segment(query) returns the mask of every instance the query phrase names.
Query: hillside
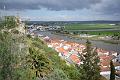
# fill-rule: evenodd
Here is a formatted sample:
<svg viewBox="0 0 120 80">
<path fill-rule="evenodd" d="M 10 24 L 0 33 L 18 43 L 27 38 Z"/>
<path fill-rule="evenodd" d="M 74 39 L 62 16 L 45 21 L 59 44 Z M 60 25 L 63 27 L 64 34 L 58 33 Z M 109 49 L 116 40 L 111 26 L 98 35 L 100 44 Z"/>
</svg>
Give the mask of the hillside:
<svg viewBox="0 0 120 80">
<path fill-rule="evenodd" d="M 9 26 L 9 28 L 8 29 L 6 25 L 6 28 L 2 27 L 0 33 L 0 64 L 0 80 L 38 80 L 36 79 L 45 80 L 81 80 L 80 76 L 83 75 L 77 66 L 78 65 L 70 64 L 66 64 L 66 61 L 61 59 L 58 55 L 58 53 L 54 50 L 52 48 L 48 48 L 47 44 L 42 39 L 37 37 L 33 38 L 29 35 L 27 35 L 21 32 L 14 27 Z M 10 22 L 9 24 L 11 24 Z M 101 80 L 103 80 L 102 78 Z"/>
</svg>

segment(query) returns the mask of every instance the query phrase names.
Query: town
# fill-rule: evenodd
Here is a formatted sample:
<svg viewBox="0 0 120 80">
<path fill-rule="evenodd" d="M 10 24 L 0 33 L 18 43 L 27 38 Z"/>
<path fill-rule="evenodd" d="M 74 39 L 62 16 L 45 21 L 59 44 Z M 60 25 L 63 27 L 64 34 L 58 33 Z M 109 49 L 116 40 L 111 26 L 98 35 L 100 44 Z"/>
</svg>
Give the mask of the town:
<svg viewBox="0 0 120 80">
<path fill-rule="evenodd" d="M 79 65 L 83 63 L 81 62 L 80 58 L 81 54 L 84 54 L 83 51 L 86 47 L 85 46 L 85 45 L 74 42 L 66 41 L 61 39 L 51 38 L 47 36 L 44 36 L 40 34 L 34 33 L 34 31 L 29 34 L 34 38 L 35 37 L 39 37 L 46 41 L 46 42 L 48 46 L 49 47 L 57 51 L 59 54 L 58 54 L 61 58 L 62 59 L 66 60 L 66 64 L 75 64 Z M 99 48 L 97 48 L 97 52 L 99 56 L 100 60 L 100 64 L 101 72 L 100 74 L 108 78 L 109 78 L 110 72 L 110 61 L 112 60 L 114 62 L 115 68 L 117 72 L 116 73 L 119 78 L 120 74 L 120 54 L 114 51 L 109 51 Z M 94 48 L 96 48 L 95 46 Z"/>
</svg>

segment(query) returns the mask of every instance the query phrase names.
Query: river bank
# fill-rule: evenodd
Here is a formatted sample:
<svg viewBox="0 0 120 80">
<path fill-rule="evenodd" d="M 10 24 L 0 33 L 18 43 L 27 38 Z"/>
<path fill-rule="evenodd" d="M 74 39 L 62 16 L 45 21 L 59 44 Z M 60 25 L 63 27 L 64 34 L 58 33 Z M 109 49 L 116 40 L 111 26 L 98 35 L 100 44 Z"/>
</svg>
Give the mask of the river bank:
<svg viewBox="0 0 120 80">
<path fill-rule="evenodd" d="M 41 31 L 43 32 L 37 31 L 36 32 L 36 33 L 46 36 L 48 36 L 52 38 L 63 39 L 67 41 L 69 41 L 76 42 L 81 44 L 85 44 L 86 40 L 87 39 L 79 38 L 72 38 L 68 36 L 62 35 L 64 34 L 58 34 L 60 35 L 56 34 L 52 34 L 54 33 L 50 31 L 43 31 L 45 32 Z M 118 53 L 119 55 L 120 51 L 120 44 L 114 44 L 108 43 L 101 41 L 90 40 L 93 46 L 97 46 L 96 47 L 104 49 L 110 51 L 114 51 Z"/>
<path fill-rule="evenodd" d="M 97 41 L 101 41 L 112 44 L 120 44 L 120 40 L 116 40 L 106 39 L 105 36 L 101 36 L 97 35 L 93 36 L 91 35 L 87 36 L 83 36 L 81 37 L 80 35 L 68 34 L 59 33 L 53 32 L 53 34 L 59 35 L 63 34 L 62 35 L 70 37 L 70 38 L 83 39 L 87 40 L 88 38 L 88 40 Z M 89 37 L 90 36 L 92 37 Z"/>
</svg>

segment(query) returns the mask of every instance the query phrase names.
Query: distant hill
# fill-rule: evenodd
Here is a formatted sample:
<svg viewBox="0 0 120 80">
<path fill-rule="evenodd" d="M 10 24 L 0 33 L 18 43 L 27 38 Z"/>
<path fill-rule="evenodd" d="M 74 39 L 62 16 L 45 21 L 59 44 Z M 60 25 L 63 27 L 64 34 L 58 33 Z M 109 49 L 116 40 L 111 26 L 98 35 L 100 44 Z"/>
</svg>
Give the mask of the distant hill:
<svg viewBox="0 0 120 80">
<path fill-rule="evenodd" d="M 54 25 L 59 24 L 57 25 L 70 24 L 78 23 L 83 24 L 98 24 L 96 23 L 105 24 L 116 24 L 120 23 L 120 21 L 116 21 L 102 20 L 97 20 L 95 21 L 29 21 L 26 23 L 30 25 L 33 24 L 39 24 L 37 25 L 42 24 L 49 24 Z"/>
</svg>

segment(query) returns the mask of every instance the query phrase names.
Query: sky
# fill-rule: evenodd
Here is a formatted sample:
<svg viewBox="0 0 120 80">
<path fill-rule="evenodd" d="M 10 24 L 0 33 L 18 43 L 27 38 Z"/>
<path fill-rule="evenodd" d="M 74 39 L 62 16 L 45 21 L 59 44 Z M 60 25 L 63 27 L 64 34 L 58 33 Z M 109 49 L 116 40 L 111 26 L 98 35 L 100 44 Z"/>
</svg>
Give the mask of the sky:
<svg viewBox="0 0 120 80">
<path fill-rule="evenodd" d="M 23 20 L 40 21 L 85 21 L 102 20 L 109 20 L 116 21 L 120 20 L 120 0 L 0 0 L 0 14 L 1 16 L 8 15 L 19 15 Z"/>
</svg>

